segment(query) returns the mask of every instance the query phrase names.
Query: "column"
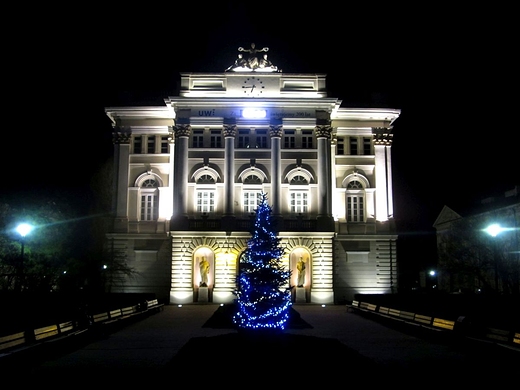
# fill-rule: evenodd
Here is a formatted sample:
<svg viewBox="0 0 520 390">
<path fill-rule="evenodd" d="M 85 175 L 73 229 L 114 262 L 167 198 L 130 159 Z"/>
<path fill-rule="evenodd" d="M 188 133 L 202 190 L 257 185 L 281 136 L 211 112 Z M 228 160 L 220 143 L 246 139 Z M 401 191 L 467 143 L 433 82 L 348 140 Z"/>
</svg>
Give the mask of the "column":
<svg viewBox="0 0 520 390">
<path fill-rule="evenodd" d="M 390 149 L 393 135 L 390 128 L 373 128 L 372 131 L 374 139 L 375 159 L 375 176 L 376 198 L 376 221 L 387 221 L 391 213 L 393 214 L 393 206 L 391 206 L 392 198 L 391 177 L 391 160 Z"/>
<path fill-rule="evenodd" d="M 224 187 L 225 204 L 224 211 L 224 216 L 232 216 L 234 213 L 233 209 L 234 201 L 234 178 L 235 174 L 234 157 L 234 144 L 237 131 L 237 128 L 235 124 L 224 124 L 222 132 L 225 143 L 225 164 Z"/>
<path fill-rule="evenodd" d="M 174 126 L 175 139 L 174 150 L 174 179 L 173 196 L 172 221 L 187 215 L 187 194 L 188 172 L 188 155 L 189 139 L 191 135 L 191 126 L 188 124 L 178 124 Z"/>
<path fill-rule="evenodd" d="M 281 140 L 283 133 L 283 125 L 269 125 L 269 133 L 271 141 L 271 162 L 272 166 L 271 171 L 271 195 L 268 197 L 270 201 L 271 207 L 273 212 L 273 216 L 281 216 Z"/>
<path fill-rule="evenodd" d="M 332 127 L 329 125 L 317 125 L 314 130 L 317 138 L 318 160 L 318 218 L 332 219 L 332 201 L 331 168 L 331 139 Z"/>
<path fill-rule="evenodd" d="M 169 154 L 169 176 L 168 180 L 169 186 L 169 191 L 168 198 L 170 202 L 169 209 L 169 214 L 168 218 L 171 220 L 173 212 L 173 208 L 174 176 L 174 172 L 175 166 L 174 161 L 175 155 L 174 151 L 175 147 L 175 135 L 173 127 L 169 125 L 168 132 Z"/>
<path fill-rule="evenodd" d="M 114 183 L 115 196 L 114 198 L 113 209 L 115 216 L 115 220 L 114 229 L 117 231 L 127 231 L 128 213 L 128 199 L 129 177 L 129 162 L 131 135 L 131 130 L 117 127 L 113 133 L 114 153 L 114 166 L 115 170 L 114 174 L 115 178 Z"/>
</svg>

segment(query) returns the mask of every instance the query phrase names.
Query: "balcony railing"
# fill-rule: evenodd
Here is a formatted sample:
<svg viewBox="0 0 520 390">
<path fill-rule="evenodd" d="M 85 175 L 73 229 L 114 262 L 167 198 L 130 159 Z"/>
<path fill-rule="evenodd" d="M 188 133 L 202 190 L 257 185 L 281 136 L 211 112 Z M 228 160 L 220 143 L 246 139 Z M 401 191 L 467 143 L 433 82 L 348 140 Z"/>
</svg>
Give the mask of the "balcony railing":
<svg viewBox="0 0 520 390">
<path fill-rule="evenodd" d="M 255 218 L 254 214 L 242 215 L 232 217 L 209 215 L 202 215 L 190 216 L 174 220 L 172 218 L 171 227 L 172 230 L 205 231 L 216 231 L 220 230 L 225 231 L 251 231 L 254 226 Z M 309 216 L 300 216 L 296 217 L 284 217 L 277 220 L 277 231 L 289 231 L 314 232 L 319 229 L 318 222 L 315 216 L 313 218 Z"/>
</svg>

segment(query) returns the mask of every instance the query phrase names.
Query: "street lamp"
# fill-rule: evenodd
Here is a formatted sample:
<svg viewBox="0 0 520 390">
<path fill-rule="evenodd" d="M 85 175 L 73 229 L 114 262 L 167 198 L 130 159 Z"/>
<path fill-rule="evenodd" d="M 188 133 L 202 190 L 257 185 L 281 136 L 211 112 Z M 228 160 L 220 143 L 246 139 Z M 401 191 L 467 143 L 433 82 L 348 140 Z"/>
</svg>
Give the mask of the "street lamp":
<svg viewBox="0 0 520 390">
<path fill-rule="evenodd" d="M 24 267 L 24 251 L 25 237 L 33 230 L 33 226 L 29 224 L 25 223 L 20 223 L 16 228 L 16 230 L 21 237 L 21 247 L 20 266 L 18 278 L 18 287 L 21 291 L 22 284 L 21 286 L 21 279 L 23 275 L 24 271 L 23 269 Z"/>
<path fill-rule="evenodd" d="M 495 286 L 495 290 L 498 294 L 498 287 L 499 283 L 498 278 L 498 256 L 497 241 L 494 239 L 503 231 L 508 229 L 502 228 L 499 224 L 495 223 L 488 226 L 484 231 L 490 235 L 493 239 L 493 246 L 494 268 Z"/>
<path fill-rule="evenodd" d="M 435 270 L 430 270 L 428 273 L 431 279 L 431 288 L 433 289 L 437 288 L 436 278 L 436 274 L 437 275 Z"/>
</svg>

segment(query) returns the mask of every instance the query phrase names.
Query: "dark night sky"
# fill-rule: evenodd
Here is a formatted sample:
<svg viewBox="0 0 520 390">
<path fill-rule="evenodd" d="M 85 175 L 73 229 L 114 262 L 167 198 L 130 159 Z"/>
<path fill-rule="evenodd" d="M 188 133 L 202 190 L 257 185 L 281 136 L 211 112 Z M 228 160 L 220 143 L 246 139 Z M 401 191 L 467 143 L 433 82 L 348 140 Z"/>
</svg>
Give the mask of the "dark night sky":
<svg viewBox="0 0 520 390">
<path fill-rule="evenodd" d="M 502 193 L 520 183 L 518 160 L 519 131 L 516 125 L 517 93 L 507 94 L 508 89 L 518 83 L 516 52 L 513 48 L 513 25 L 507 21 L 512 10 L 471 9 L 455 14 L 453 9 L 378 8 L 369 4 L 366 8 L 345 3 L 340 9 L 316 9 L 298 4 L 281 6 L 219 2 L 218 7 L 192 3 L 170 8 L 143 9 L 117 8 L 56 10 L 46 8 L 13 15 L 14 26 L 4 47 L 5 76 L 2 166 L 5 174 L 3 194 L 35 193 L 53 189 L 73 190 L 73 194 L 89 190 L 89 178 L 99 162 L 111 155 L 110 124 L 104 114 L 104 107 L 122 105 L 162 105 L 165 97 L 176 94 L 180 71 L 222 72 L 236 60 L 238 46 L 269 47 L 269 59 L 286 73 L 326 73 L 329 97 L 339 97 L 345 107 L 388 107 L 402 109 L 401 117 L 395 122 L 392 148 L 396 222 L 404 238 L 431 235 L 433 222 L 445 204 L 459 211 L 483 197 Z M 63 166 L 70 158 L 78 164 Z"/>
</svg>

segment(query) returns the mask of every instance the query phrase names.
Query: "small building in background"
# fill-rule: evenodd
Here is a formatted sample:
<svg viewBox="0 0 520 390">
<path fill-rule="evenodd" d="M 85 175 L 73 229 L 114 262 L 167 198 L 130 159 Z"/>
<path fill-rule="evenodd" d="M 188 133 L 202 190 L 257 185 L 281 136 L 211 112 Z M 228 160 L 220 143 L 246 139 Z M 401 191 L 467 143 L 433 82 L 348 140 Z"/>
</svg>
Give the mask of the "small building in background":
<svg viewBox="0 0 520 390">
<path fill-rule="evenodd" d="M 436 231 L 438 260 L 437 279 L 439 290 L 452 293 L 471 293 L 520 294 L 520 251 L 519 247 L 520 237 L 520 186 L 516 186 L 499 197 L 492 197 L 484 199 L 466 215 L 462 215 L 445 205 L 433 225 Z"/>
</svg>

